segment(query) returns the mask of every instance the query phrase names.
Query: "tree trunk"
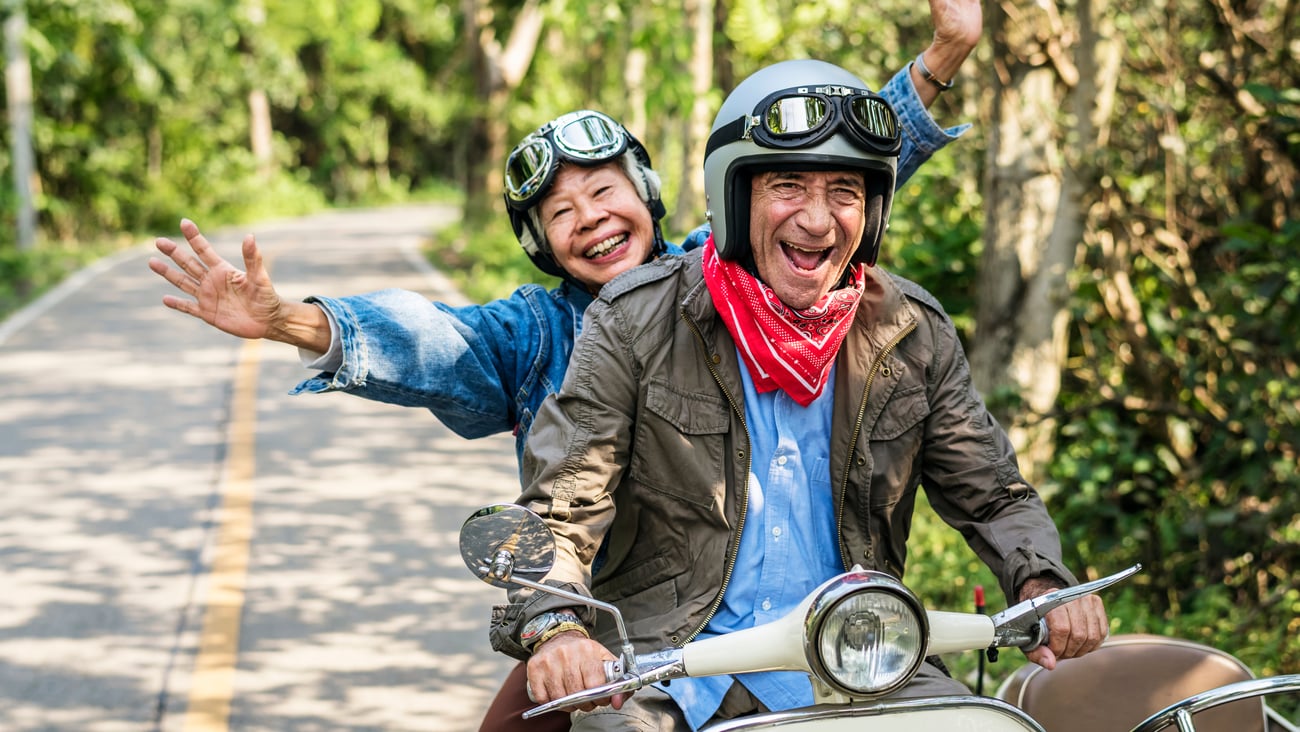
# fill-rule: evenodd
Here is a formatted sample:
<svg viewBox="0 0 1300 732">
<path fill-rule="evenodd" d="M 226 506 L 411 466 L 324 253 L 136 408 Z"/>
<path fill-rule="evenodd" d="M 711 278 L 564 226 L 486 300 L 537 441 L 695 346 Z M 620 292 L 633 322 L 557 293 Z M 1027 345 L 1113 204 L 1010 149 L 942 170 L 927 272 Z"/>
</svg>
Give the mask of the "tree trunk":
<svg viewBox="0 0 1300 732">
<path fill-rule="evenodd" d="M 248 92 L 250 149 L 256 162 L 258 173 L 264 178 L 269 178 L 273 169 L 273 152 L 272 148 L 273 130 L 269 100 L 265 89 L 256 86 Z M 244 51 L 250 58 L 256 55 L 258 40 L 255 36 L 261 32 L 266 20 L 266 11 L 262 0 L 250 0 L 247 6 L 247 14 L 254 37 L 245 38 L 243 45 Z M 251 67 L 256 68 L 256 64 L 252 62 Z"/>
<path fill-rule="evenodd" d="M 970 355 L 975 383 L 991 399 L 994 413 L 1007 427 L 1019 455 L 1023 473 L 1032 482 L 1041 479 L 1041 468 L 1050 460 L 1054 446 L 1055 423 L 1053 415 L 1065 362 L 1068 327 L 1069 273 L 1081 243 L 1084 227 L 1083 195 L 1086 189 L 1077 169 L 1065 161 L 1087 159 L 1062 147 L 1067 132 L 1060 121 L 1059 111 L 1083 112 L 1079 130 L 1089 142 L 1091 104 L 1083 99 L 1078 73 L 1064 39 L 1070 38 L 1052 5 L 1011 0 L 990 6 L 996 78 L 992 115 L 996 125 L 988 148 L 985 243 L 976 308 L 976 334 Z M 1014 409 L 999 397 L 1009 391 L 1019 394 L 1019 409 Z M 1085 39 L 1092 40 L 1091 23 L 1084 21 Z M 1091 11 L 1084 0 L 1079 11 L 1085 19 Z M 1080 54 L 1091 58 L 1091 48 Z"/>
<path fill-rule="evenodd" d="M 650 150 L 654 150 L 649 128 L 647 74 L 650 61 L 647 49 L 638 45 L 637 39 L 641 37 L 646 24 L 645 5 L 634 2 L 629 9 L 629 20 L 623 40 L 627 53 L 623 74 L 624 91 L 627 104 L 621 123 Z M 651 153 L 652 163 L 662 165 L 664 161 L 658 159 Z"/>
<path fill-rule="evenodd" d="M 713 0 L 687 0 L 685 6 L 693 36 L 693 49 L 688 63 L 692 80 L 693 101 L 690 115 L 684 126 L 682 141 L 683 160 L 677 200 L 671 219 L 670 230 L 685 233 L 701 221 L 704 207 L 703 159 L 711 122 L 711 107 L 710 92 L 713 87 L 713 39 L 714 5 Z"/>
<path fill-rule="evenodd" d="M 4 23 L 7 105 L 10 120 L 13 175 L 17 205 L 17 247 L 20 252 L 33 249 L 36 237 L 36 214 L 34 204 L 34 190 L 36 186 L 35 159 L 32 137 L 33 107 L 31 70 L 26 45 L 27 18 L 23 4 L 17 3 Z"/>
<path fill-rule="evenodd" d="M 467 221 L 482 221 L 497 214 L 496 203 L 502 192 L 500 171 L 507 153 L 508 105 L 511 91 L 521 82 L 531 64 L 543 26 L 543 15 L 539 0 L 527 0 L 515 18 L 507 44 L 503 49 L 496 37 L 492 25 L 492 8 L 479 0 L 463 0 L 466 40 L 480 106 L 477 115 L 471 120 L 466 150 L 465 217 Z"/>
<path fill-rule="evenodd" d="M 271 174 L 273 166 L 272 143 L 272 125 L 268 98 L 264 89 L 254 89 L 249 92 L 248 98 L 250 118 L 250 146 L 260 174 L 265 178 Z"/>
</svg>

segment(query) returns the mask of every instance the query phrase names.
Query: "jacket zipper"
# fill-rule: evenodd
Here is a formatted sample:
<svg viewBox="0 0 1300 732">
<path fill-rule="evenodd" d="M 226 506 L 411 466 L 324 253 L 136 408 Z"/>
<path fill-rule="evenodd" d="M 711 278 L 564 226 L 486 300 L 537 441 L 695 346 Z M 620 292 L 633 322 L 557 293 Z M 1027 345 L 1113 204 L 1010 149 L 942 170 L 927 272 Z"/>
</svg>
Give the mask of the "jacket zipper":
<svg viewBox="0 0 1300 732">
<path fill-rule="evenodd" d="M 917 327 L 914 321 L 893 339 L 881 352 L 874 361 L 868 373 L 850 443 L 851 451 L 847 458 L 841 485 L 840 499 L 836 509 L 836 530 L 841 562 L 844 571 L 849 571 L 850 567 L 846 559 L 847 549 L 844 541 L 843 523 L 844 505 L 848 490 L 848 485 L 853 459 L 853 451 L 856 450 L 865 416 L 870 391 L 874 378 L 883 362 L 900 342 Z M 869 530 L 867 540 L 871 540 Z"/>
<path fill-rule="evenodd" d="M 679 645 L 684 645 L 694 639 L 707 625 L 716 614 L 735 568 L 740 540 L 747 519 L 748 489 L 748 476 L 750 472 L 752 456 L 747 448 L 746 453 L 743 486 L 741 493 L 739 507 L 739 517 L 735 534 L 736 538 L 736 551 L 732 552 L 728 558 L 721 586 L 704 619 Z M 707 367 L 740 421 L 747 446 L 751 443 L 744 415 L 727 389 L 709 357 L 711 350 L 698 327 L 686 314 L 684 310 L 679 315 L 696 336 L 704 350 Z"/>
</svg>

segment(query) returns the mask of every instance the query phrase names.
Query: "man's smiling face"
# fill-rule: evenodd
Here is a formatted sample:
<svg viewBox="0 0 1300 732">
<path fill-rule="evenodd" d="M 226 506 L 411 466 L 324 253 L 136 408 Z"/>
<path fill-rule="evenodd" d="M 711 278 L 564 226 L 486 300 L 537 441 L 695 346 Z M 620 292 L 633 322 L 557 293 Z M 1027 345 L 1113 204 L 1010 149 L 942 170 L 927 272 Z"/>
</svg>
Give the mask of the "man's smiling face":
<svg viewBox="0 0 1300 732">
<path fill-rule="evenodd" d="M 797 310 L 807 309 L 818 302 L 840 281 L 861 241 L 865 226 L 865 185 L 862 173 L 854 171 L 818 171 L 814 172 L 771 172 L 755 174 L 751 182 L 750 241 L 759 276 L 785 304 Z"/>
</svg>

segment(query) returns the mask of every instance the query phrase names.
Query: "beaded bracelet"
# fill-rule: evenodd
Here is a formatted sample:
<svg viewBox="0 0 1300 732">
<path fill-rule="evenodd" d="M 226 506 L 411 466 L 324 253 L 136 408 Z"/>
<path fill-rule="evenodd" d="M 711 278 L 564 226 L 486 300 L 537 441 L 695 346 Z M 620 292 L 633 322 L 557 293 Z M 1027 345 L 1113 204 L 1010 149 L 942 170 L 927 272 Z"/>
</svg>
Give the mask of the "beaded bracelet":
<svg viewBox="0 0 1300 732">
<path fill-rule="evenodd" d="M 532 645 L 533 648 L 537 648 L 550 639 L 563 632 L 570 631 L 576 631 L 582 633 L 585 637 L 590 638 L 590 634 L 586 628 L 582 623 L 575 621 L 566 621 L 558 624 L 544 632 Z"/>
</svg>

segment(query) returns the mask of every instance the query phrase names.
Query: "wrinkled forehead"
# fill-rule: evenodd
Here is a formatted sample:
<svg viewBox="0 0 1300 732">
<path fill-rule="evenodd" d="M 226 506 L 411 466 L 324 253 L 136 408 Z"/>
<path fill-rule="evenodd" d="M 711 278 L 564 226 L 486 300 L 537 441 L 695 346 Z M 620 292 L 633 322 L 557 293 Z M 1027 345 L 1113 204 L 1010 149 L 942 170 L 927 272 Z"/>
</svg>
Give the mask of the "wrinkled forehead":
<svg viewBox="0 0 1300 732">
<path fill-rule="evenodd" d="M 635 196 L 636 189 L 623 164 L 618 159 L 592 166 L 587 166 L 566 162 L 558 167 L 551 186 L 538 204 L 542 210 L 546 210 L 557 204 L 569 204 L 576 200 L 591 200 L 601 191 L 611 188 L 621 191 L 624 187 Z"/>
<path fill-rule="evenodd" d="M 558 192 L 576 190 L 595 183 L 610 184 L 626 183 L 631 186 L 631 181 L 622 163 L 617 159 L 604 162 L 593 166 L 581 165 L 566 161 L 558 165 L 552 187 L 543 200 L 552 197 Z"/>
<path fill-rule="evenodd" d="M 763 170 L 754 172 L 752 178 L 752 186 L 756 187 L 782 181 L 790 181 L 813 182 L 840 185 L 851 185 L 857 187 L 865 187 L 865 173 L 860 170 L 837 169 L 777 168 Z"/>
</svg>

